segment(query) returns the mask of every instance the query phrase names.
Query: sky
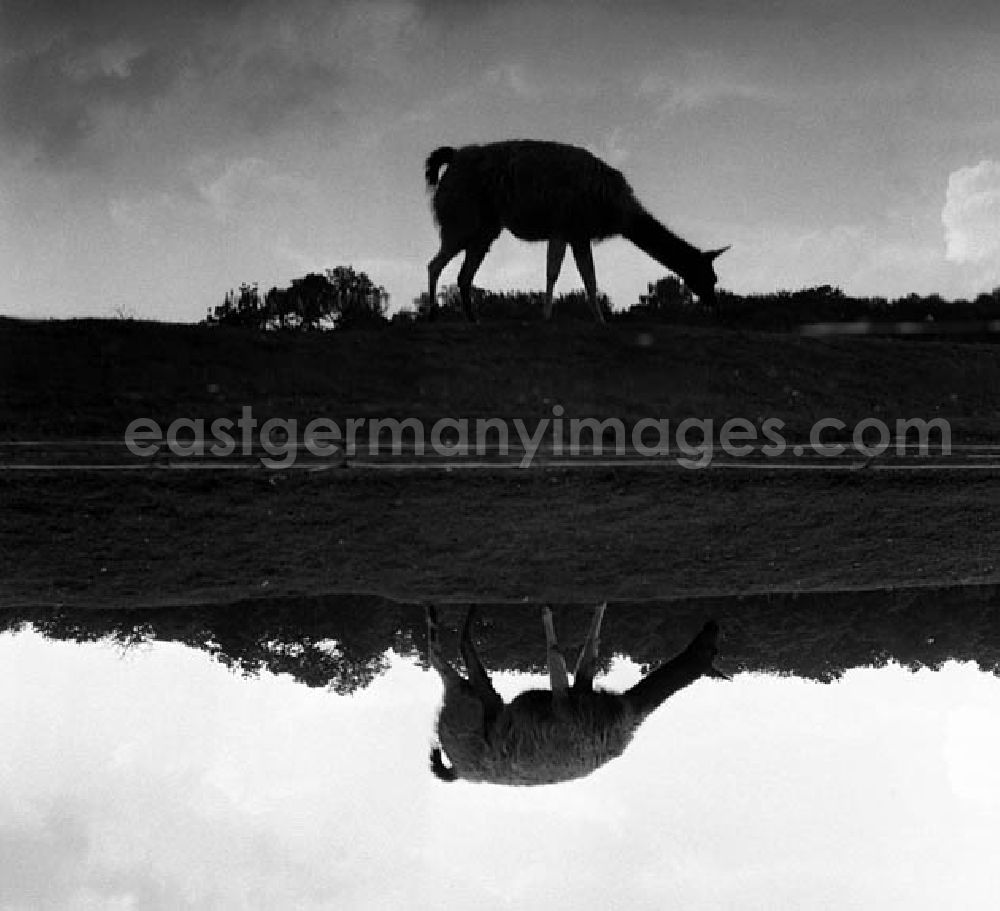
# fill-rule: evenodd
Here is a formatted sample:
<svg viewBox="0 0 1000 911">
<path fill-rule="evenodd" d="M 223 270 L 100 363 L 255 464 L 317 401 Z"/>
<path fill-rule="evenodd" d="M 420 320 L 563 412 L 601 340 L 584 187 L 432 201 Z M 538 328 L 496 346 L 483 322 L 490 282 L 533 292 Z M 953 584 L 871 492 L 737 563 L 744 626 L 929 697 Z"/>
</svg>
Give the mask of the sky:
<svg viewBox="0 0 1000 911">
<path fill-rule="evenodd" d="M 283 287 L 308 272 L 352 264 L 390 291 L 392 309 L 408 306 L 423 287 L 437 238 L 422 177 L 423 161 L 435 147 L 520 137 L 558 140 L 584 146 L 623 171 L 647 209 L 700 249 L 733 246 L 716 264 L 721 286 L 741 293 L 832 284 L 851 294 L 973 296 L 1000 283 L 1000 10 L 988 0 L 942 4 L 936 0 L 794 0 L 771 2 L 518 2 L 279 0 L 1 0 L 0 5 L 0 314 L 24 317 L 116 316 L 195 322 L 241 282 Z M 598 285 L 623 309 L 666 272 L 620 238 L 597 246 Z M 542 289 L 545 247 L 502 236 L 479 272 L 476 284 L 493 289 Z M 557 291 L 580 287 L 574 264 L 568 260 Z M 448 284 L 457 278 L 457 259 L 441 277 Z"/>
<path fill-rule="evenodd" d="M 0 909 L 7 911 L 244 908 L 362 911 L 403 908 L 683 908 L 695 911 L 789 911 L 812 909 L 911 911 L 991 907 L 1000 887 L 995 851 L 1000 802 L 999 682 L 971 665 L 947 664 L 941 671 L 851 670 L 835 685 L 744 673 L 731 682 L 702 680 L 671 699 L 646 722 L 623 756 L 583 780 L 536 789 L 438 782 L 427 769 L 427 752 L 442 686 L 435 673 L 394 657 L 389 672 L 353 696 L 340 696 L 267 674 L 249 680 L 178 644 L 153 643 L 124 653 L 115 645 L 52 642 L 28 631 L 0 636 Z M 637 666 L 617 660 L 601 684 L 620 690 L 639 678 Z M 542 679 L 498 673 L 493 681 L 506 699 Z"/>
</svg>

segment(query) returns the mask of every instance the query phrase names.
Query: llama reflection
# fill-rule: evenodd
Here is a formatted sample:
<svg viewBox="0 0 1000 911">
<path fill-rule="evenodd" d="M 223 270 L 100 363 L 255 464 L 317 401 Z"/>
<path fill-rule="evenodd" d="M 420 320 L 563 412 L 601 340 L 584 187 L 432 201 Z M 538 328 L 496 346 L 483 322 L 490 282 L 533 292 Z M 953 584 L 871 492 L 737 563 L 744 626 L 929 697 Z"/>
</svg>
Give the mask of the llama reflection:
<svg viewBox="0 0 1000 911">
<path fill-rule="evenodd" d="M 430 752 L 432 772 L 443 781 L 463 780 L 525 786 L 553 783 L 584 777 L 623 752 L 640 724 L 669 697 L 702 676 L 725 677 L 712 663 L 717 651 L 718 623 L 709 620 L 682 653 L 660 666 L 623 694 L 594 690 L 600 631 L 606 604 L 597 606 L 570 685 L 566 665 L 557 643 L 551 612 L 547 606 L 542 610 L 551 690 L 527 690 L 508 704 L 497 694 L 472 642 L 471 632 L 476 610 L 470 607 L 461 632 L 460 652 L 468 674 L 467 680 L 441 656 L 436 609 L 426 608 L 429 660 L 444 681 L 444 698 L 437 725 L 438 743 Z"/>
</svg>

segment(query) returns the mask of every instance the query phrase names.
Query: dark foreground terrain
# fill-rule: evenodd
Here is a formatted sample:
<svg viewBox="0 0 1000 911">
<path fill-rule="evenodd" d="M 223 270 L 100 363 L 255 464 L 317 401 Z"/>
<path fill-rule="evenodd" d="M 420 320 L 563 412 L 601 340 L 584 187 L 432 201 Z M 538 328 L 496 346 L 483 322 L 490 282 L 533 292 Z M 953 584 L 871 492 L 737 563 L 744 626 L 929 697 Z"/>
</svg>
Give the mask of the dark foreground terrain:
<svg viewBox="0 0 1000 911">
<path fill-rule="evenodd" d="M 717 471 L 534 470 L 483 474 L 375 475 L 361 472 L 273 473 L 11 473 L 0 476 L 4 508 L 0 526 L 0 605 L 55 604 L 101 606 L 218 603 L 248 596 L 365 592 L 406 599 L 510 601 L 662 598 L 713 594 L 1000 581 L 994 558 L 1000 551 L 1000 493 L 994 476 L 879 472 L 755 474 Z"/>
<path fill-rule="evenodd" d="M 798 335 L 650 324 L 598 326 L 582 322 L 402 325 L 372 331 L 272 334 L 203 326 L 91 320 L 28 322 L 0 318 L 0 440 L 91 438 L 121 438 L 127 423 L 140 416 L 166 424 L 177 418 L 238 417 L 243 406 L 252 406 L 255 417 L 346 419 L 350 417 L 520 417 L 528 421 L 550 416 L 556 403 L 571 417 L 618 417 L 629 426 L 642 418 L 711 419 L 718 425 L 731 418 L 781 418 L 790 435 L 805 435 L 817 419 L 833 417 L 852 425 L 865 418 L 947 418 L 956 439 L 1000 441 L 1000 358 L 996 344 L 948 338 L 802 337 Z"/>
<path fill-rule="evenodd" d="M 539 466 L 523 471 L 381 473 L 356 469 L 317 471 L 0 471 L 0 605 L 141 606 L 229 602 L 242 598 L 363 592 L 414 600 L 487 601 L 673 598 L 714 594 L 938 585 L 999 580 L 994 561 L 1000 548 L 998 472 L 661 470 L 655 466 L 568 469 Z M 692 329 L 521 325 L 394 327 L 380 332 L 268 337 L 198 327 L 119 322 L 24 323 L 0 320 L 0 433 L 9 440 L 118 439 L 130 419 L 234 416 L 247 404 L 262 418 L 490 416 L 536 420 L 561 403 L 569 416 L 703 418 L 780 416 L 792 433 L 805 434 L 815 419 L 946 417 L 957 440 L 1000 440 L 995 394 L 1000 377 L 994 346 L 942 340 L 824 339 Z"/>
</svg>

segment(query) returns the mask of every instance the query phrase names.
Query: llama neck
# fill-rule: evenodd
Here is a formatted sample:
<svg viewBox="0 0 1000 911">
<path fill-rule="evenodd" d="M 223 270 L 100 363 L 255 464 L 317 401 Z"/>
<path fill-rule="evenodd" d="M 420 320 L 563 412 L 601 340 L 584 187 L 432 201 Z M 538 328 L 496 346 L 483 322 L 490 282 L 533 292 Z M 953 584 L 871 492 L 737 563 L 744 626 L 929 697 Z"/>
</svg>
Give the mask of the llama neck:
<svg viewBox="0 0 1000 911">
<path fill-rule="evenodd" d="M 692 271 L 701 255 L 699 250 L 673 233 L 642 208 L 637 206 L 634 211 L 629 214 L 623 235 L 637 247 L 668 269 L 682 276 Z"/>
</svg>

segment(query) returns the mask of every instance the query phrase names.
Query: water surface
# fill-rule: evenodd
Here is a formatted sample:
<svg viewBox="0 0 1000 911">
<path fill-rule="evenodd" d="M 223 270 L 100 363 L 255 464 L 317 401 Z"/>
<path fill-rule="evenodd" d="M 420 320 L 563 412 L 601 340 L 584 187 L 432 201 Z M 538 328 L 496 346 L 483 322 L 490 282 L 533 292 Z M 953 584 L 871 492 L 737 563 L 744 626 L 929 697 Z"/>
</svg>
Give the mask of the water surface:
<svg viewBox="0 0 1000 911">
<path fill-rule="evenodd" d="M 642 728 L 624 755 L 583 780 L 534 789 L 438 782 L 426 764 L 442 684 L 421 662 L 422 616 L 419 606 L 345 598 L 150 612 L 7 612 L 0 647 L 0 908 L 280 908 L 603 907 L 719 909 L 991 907 L 1000 886 L 994 855 L 1000 812 L 999 600 L 994 588 L 966 590 L 759 598 L 608 607 L 602 650 L 617 653 L 598 682 L 616 690 L 636 681 L 645 667 L 679 649 L 707 616 L 718 616 L 726 635 L 719 661 L 734 682 L 703 679 L 668 701 Z M 483 607 L 477 642 L 502 696 L 543 685 L 544 641 L 537 605 Z M 556 608 L 556 624 L 568 655 L 583 638 L 590 606 Z M 446 650 L 453 653 L 462 606 L 440 607 Z"/>
</svg>

